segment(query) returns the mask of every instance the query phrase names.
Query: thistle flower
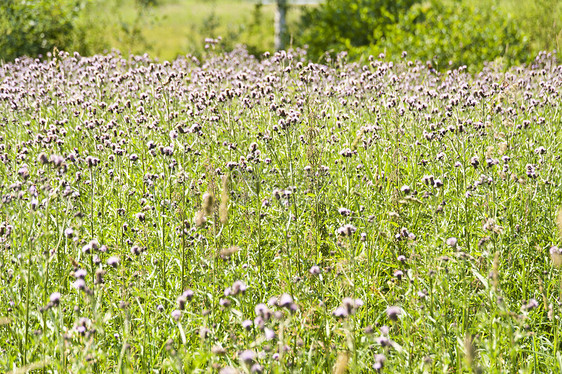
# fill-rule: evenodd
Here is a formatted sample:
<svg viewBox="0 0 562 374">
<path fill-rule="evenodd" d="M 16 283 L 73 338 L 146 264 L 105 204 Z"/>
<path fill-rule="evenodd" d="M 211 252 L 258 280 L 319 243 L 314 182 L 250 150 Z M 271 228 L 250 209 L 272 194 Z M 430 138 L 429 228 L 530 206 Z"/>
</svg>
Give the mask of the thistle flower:
<svg viewBox="0 0 562 374">
<path fill-rule="evenodd" d="M 79 269 L 74 272 L 74 277 L 77 279 L 83 279 L 85 278 L 87 274 L 86 270 L 82 269 Z"/>
<path fill-rule="evenodd" d="M 112 256 L 107 259 L 107 265 L 111 267 L 116 268 L 118 266 L 119 262 L 119 258 L 116 256 Z"/>
<path fill-rule="evenodd" d="M 528 311 L 534 309 L 538 307 L 539 305 L 538 301 L 535 299 L 533 298 L 529 300 L 528 303 L 523 306 L 523 309 Z"/>
<path fill-rule="evenodd" d="M 292 296 L 286 293 L 285 293 L 280 296 L 278 301 L 277 304 L 281 307 L 288 308 L 293 304 L 293 300 Z"/>
<path fill-rule="evenodd" d="M 176 322 L 179 321 L 179 320 L 181 316 L 181 311 L 179 310 L 174 310 L 173 312 L 172 310 L 171 316 Z"/>
<path fill-rule="evenodd" d="M 86 284 L 83 278 L 78 278 L 74 283 L 74 287 L 78 290 L 85 291 L 86 289 Z"/>
<path fill-rule="evenodd" d="M 458 242 L 457 238 L 453 237 L 451 237 L 447 239 L 446 242 L 447 245 L 453 248 L 456 248 Z"/>
<path fill-rule="evenodd" d="M 238 356 L 239 360 L 245 365 L 249 366 L 250 365 L 254 362 L 256 358 L 256 353 L 252 350 L 245 350 L 241 352 L 240 352 Z"/>
<path fill-rule="evenodd" d="M 185 306 L 187 302 L 187 298 L 182 294 L 183 295 L 178 296 L 177 301 L 176 299 L 178 308 L 180 311 L 185 309 Z"/>
<path fill-rule="evenodd" d="M 386 309 L 386 311 L 387 317 L 392 321 L 397 321 L 399 316 L 402 314 L 402 311 L 400 307 L 395 306 L 391 306 Z"/>
<path fill-rule="evenodd" d="M 215 345 L 211 348 L 211 352 L 216 355 L 223 355 L 227 353 L 226 349 L 219 345 Z"/>
<path fill-rule="evenodd" d="M 350 236 L 354 233 L 356 232 L 357 228 L 354 226 L 350 224 L 345 224 L 345 225 L 339 228 L 338 227 L 337 233 L 342 236 Z"/>
<path fill-rule="evenodd" d="M 315 266 L 313 266 L 309 269 L 309 273 L 312 275 L 317 275 L 321 273 L 321 270 L 319 266 L 313 265 Z"/>
<path fill-rule="evenodd" d="M 244 320 L 242 323 L 242 327 L 246 330 L 248 331 L 251 330 L 252 326 L 253 326 L 253 322 L 250 320 Z"/>
<path fill-rule="evenodd" d="M 346 208 L 340 207 L 338 210 L 339 214 L 343 216 L 348 216 L 352 213 L 351 212 L 350 210 Z"/>
<path fill-rule="evenodd" d="M 376 354 L 375 357 L 375 362 L 373 366 L 373 368 L 377 371 L 379 371 L 383 369 L 386 359 L 385 355 L 381 354 Z"/>
<path fill-rule="evenodd" d="M 39 154 L 37 158 L 37 161 L 44 165 L 45 164 L 47 164 L 49 160 L 48 159 L 47 155 L 43 152 Z"/>
<path fill-rule="evenodd" d="M 58 306 L 60 303 L 61 295 L 59 292 L 55 292 L 51 294 L 49 299 L 51 304 L 54 306 Z"/>
</svg>

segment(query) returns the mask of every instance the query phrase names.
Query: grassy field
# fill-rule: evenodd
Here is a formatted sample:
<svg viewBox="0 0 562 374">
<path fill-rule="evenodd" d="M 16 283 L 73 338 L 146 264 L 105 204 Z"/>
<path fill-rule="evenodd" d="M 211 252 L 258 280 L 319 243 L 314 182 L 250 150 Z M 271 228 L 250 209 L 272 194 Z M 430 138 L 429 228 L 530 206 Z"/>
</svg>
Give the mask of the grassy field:
<svg viewBox="0 0 562 374">
<path fill-rule="evenodd" d="M 560 215 L 562 174 L 560 169 L 562 68 L 548 54 L 539 55 L 531 68 L 493 69 L 471 76 L 460 69 L 439 75 L 422 65 L 375 60 L 364 66 L 346 63 L 343 56 L 327 65 L 302 64 L 299 52 L 279 53 L 259 61 L 240 49 L 228 54 L 208 55 L 205 62 L 190 58 L 159 64 L 140 56 L 125 59 L 115 54 L 88 58 L 61 53 L 50 61 L 22 60 L 0 66 L 0 195 L 0 372 L 21 373 L 34 369 L 52 373 L 159 372 L 257 373 L 262 372 L 480 372 L 553 372 L 562 370 L 560 347 L 561 285 Z"/>
<path fill-rule="evenodd" d="M 148 53 L 163 60 L 171 60 L 179 55 L 192 54 L 201 54 L 204 50 L 206 38 L 223 37 L 222 47 L 232 50 L 239 42 L 247 45 L 252 52 L 259 53 L 273 49 L 275 5 L 271 4 L 256 5 L 257 2 L 238 0 L 233 1 L 221 0 L 200 1 L 196 0 L 160 0 L 155 7 L 139 8 L 133 0 L 102 0 L 92 9 L 95 19 L 109 13 L 111 15 L 106 27 L 100 31 L 103 37 L 108 39 L 108 45 L 127 53 Z M 302 5 L 290 6 L 288 22 L 293 25 L 298 21 Z"/>
</svg>

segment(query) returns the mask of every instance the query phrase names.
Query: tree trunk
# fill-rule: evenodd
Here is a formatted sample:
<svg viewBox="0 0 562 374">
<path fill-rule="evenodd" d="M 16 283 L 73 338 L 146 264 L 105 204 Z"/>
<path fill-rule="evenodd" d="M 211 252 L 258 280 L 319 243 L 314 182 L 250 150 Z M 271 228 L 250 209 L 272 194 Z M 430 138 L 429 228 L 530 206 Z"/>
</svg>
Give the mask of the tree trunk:
<svg viewBox="0 0 562 374">
<path fill-rule="evenodd" d="M 286 27 L 287 0 L 277 0 L 277 9 L 275 15 L 275 35 L 274 44 L 276 51 L 285 49 Z"/>
</svg>

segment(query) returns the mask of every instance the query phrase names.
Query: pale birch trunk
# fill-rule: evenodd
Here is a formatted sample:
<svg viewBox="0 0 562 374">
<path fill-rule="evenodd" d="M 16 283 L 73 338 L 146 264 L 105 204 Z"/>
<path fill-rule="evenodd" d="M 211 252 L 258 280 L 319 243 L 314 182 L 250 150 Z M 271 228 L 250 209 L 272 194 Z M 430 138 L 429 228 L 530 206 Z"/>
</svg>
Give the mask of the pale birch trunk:
<svg viewBox="0 0 562 374">
<path fill-rule="evenodd" d="M 275 31 L 274 46 L 276 50 L 281 50 L 285 49 L 286 27 L 287 0 L 277 0 L 277 7 L 275 15 Z"/>
</svg>

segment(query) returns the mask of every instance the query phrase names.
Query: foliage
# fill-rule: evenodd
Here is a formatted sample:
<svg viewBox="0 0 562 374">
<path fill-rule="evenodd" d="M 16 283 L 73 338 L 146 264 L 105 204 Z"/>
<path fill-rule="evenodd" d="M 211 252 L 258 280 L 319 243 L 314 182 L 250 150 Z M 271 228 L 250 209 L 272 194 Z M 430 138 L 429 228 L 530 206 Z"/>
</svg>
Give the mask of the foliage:
<svg viewBox="0 0 562 374">
<path fill-rule="evenodd" d="M 308 45 L 308 54 L 313 59 L 317 59 L 327 51 L 333 51 L 337 52 L 355 47 L 362 47 L 377 44 L 382 37 L 386 36 L 388 27 L 396 23 L 400 15 L 405 12 L 414 4 L 421 0 L 360 0 L 356 1 L 340 0 L 327 0 L 318 6 L 306 9 L 301 17 L 299 43 Z"/>
<path fill-rule="evenodd" d="M 421 2 L 391 2 L 395 5 L 390 11 L 378 1 L 376 3 L 327 1 L 325 6 L 321 6 L 305 13 L 303 18 L 304 30 L 300 42 L 308 44 L 312 58 L 317 58 L 325 51 L 348 51 L 352 59 L 385 52 L 397 59 L 403 51 L 408 52 L 411 58 L 429 61 L 441 69 L 448 67 L 450 61 L 453 68 L 465 64 L 476 70 L 480 69 L 484 61 L 490 61 L 502 57 L 507 66 L 529 60 L 529 43 L 514 20 L 496 8 L 488 6 L 478 8 L 459 2 L 449 2 L 441 0 L 432 0 Z M 376 14 L 373 9 L 378 6 L 380 14 Z"/>
<path fill-rule="evenodd" d="M 414 5 L 409 11 L 399 17 L 399 21 L 390 28 L 385 38 L 367 51 L 374 53 L 386 51 L 388 55 L 398 58 L 404 50 L 411 58 L 431 62 L 437 69 L 442 69 L 467 65 L 474 71 L 480 70 L 484 62 L 501 58 L 503 63 L 507 66 L 529 61 L 530 57 L 528 39 L 521 31 L 516 21 L 499 10 L 493 7 L 485 7 L 477 8 L 461 3 L 448 3 L 436 0 L 426 2 Z"/>
<path fill-rule="evenodd" d="M 518 22 L 518 26 L 525 31 L 526 34 L 530 36 L 530 41 L 534 51 L 546 50 L 550 51 L 554 50 L 558 50 L 558 56 L 562 58 L 562 2 L 558 0 L 537 0 L 531 1 L 507 0 L 509 3 L 503 6 L 514 15 Z"/>
<path fill-rule="evenodd" d="M 62 50 L 70 46 L 71 40 L 67 37 L 75 30 L 75 24 L 81 9 L 85 5 L 83 0 L 63 0 L 59 1 L 47 0 L 4 0 L 0 10 L 0 58 L 6 60 L 11 60 L 21 55 L 36 56 L 51 51 L 55 46 Z"/>
</svg>

